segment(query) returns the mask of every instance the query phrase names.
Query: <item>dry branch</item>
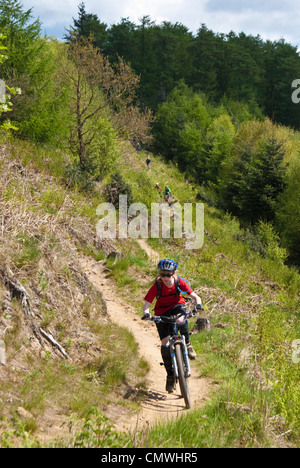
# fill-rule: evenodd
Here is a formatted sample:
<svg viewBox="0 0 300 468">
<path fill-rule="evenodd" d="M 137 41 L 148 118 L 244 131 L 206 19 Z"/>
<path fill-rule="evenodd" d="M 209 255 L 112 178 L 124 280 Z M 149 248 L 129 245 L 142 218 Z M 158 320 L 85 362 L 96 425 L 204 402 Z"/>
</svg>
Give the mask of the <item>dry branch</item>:
<svg viewBox="0 0 300 468">
<path fill-rule="evenodd" d="M 70 358 L 63 348 L 52 336 L 48 334 L 41 328 L 39 328 L 40 333 L 55 347 L 60 351 L 65 358 L 70 359 Z"/>
<path fill-rule="evenodd" d="M 42 340 L 40 334 L 45 338 L 55 347 L 56 347 L 65 358 L 70 359 L 70 358 L 61 345 L 50 335 L 40 328 L 34 323 L 33 316 L 31 312 L 30 297 L 28 293 L 18 280 L 14 277 L 12 272 L 8 267 L 5 271 L 1 265 L 0 267 L 0 273 L 4 284 L 10 291 L 11 295 L 20 298 L 22 302 L 22 306 L 25 316 L 27 320 L 27 325 L 30 325 L 33 332 L 36 337 L 41 345 L 43 347 Z"/>
</svg>

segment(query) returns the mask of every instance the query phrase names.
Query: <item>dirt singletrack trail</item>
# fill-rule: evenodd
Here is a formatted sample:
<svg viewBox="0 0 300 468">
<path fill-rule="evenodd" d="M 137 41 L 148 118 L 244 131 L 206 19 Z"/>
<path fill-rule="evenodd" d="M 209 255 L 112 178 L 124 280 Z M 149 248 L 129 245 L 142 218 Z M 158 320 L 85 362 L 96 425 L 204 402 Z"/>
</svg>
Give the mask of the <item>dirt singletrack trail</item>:
<svg viewBox="0 0 300 468">
<path fill-rule="evenodd" d="M 150 370 L 147 376 L 147 388 L 146 395 L 142 403 L 141 411 L 130 416 L 121 414 L 115 422 L 117 429 L 121 431 L 132 431 L 147 425 L 151 426 L 158 422 L 168 421 L 189 410 L 185 409 L 184 401 L 179 395 L 179 384 L 174 394 L 168 394 L 165 390 L 166 373 L 164 367 L 160 365 L 162 361 L 158 334 L 154 323 L 144 323 L 134 308 L 123 299 L 118 296 L 118 291 L 112 279 L 108 278 L 105 269 L 105 262 L 98 262 L 91 258 L 83 257 L 81 261 L 81 266 L 91 282 L 101 293 L 107 305 L 107 312 L 112 322 L 125 327 L 132 333 L 139 346 L 139 352 L 149 364 Z M 197 375 L 197 371 L 191 362 L 192 375 L 189 379 L 189 386 L 192 408 L 199 407 L 209 398 L 210 384 L 208 380 Z M 159 257 L 157 253 L 150 248 L 144 240 L 140 238 L 139 244 L 146 252 L 151 262 L 157 263 Z"/>
</svg>

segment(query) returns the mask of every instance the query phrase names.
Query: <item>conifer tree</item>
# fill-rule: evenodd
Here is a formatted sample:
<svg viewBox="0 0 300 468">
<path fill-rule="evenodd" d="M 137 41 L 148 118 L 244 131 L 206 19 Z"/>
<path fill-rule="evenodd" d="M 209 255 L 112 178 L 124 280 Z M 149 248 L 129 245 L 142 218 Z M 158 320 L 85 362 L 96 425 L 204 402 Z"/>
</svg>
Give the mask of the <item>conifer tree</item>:
<svg viewBox="0 0 300 468">
<path fill-rule="evenodd" d="M 251 224 L 256 224 L 260 219 L 269 222 L 274 221 L 278 199 L 285 187 L 285 177 L 286 169 L 283 163 L 284 156 L 285 154 L 282 147 L 282 143 L 274 139 L 264 143 L 258 151 L 253 151 L 253 148 L 244 149 L 243 152 L 233 165 L 232 169 L 232 173 L 223 193 L 227 208 L 232 212 Z"/>
<path fill-rule="evenodd" d="M 6 55 L 7 59 L 0 65 L 0 75 L 8 87 L 22 88 L 22 94 L 12 98 L 13 108 L 10 115 L 11 119 L 19 129 L 19 133 L 35 140 L 46 140 L 49 134 L 54 131 L 55 125 L 48 111 L 50 107 L 54 108 L 55 95 L 50 96 L 50 91 L 52 80 L 52 75 L 55 65 L 49 46 L 45 38 L 40 37 L 41 25 L 39 20 L 34 20 L 31 9 L 25 10 L 19 0 L 0 0 L 0 29 L 4 37 L 3 44 L 7 48 Z"/>
<path fill-rule="evenodd" d="M 41 25 L 39 20 L 32 21 L 32 8 L 28 10 L 24 11 L 21 3 L 17 0 L 0 0 L 0 27 L 1 33 L 5 36 L 3 44 L 7 47 L 7 59 L 0 67 L 2 79 L 18 80 L 25 73 L 29 74 L 32 66 L 39 52 L 39 44 L 36 42 L 40 35 Z"/>
<path fill-rule="evenodd" d="M 74 36 L 74 34 L 79 38 L 86 38 L 93 37 L 93 45 L 103 51 L 106 46 L 107 38 L 108 38 L 107 25 L 99 20 L 98 16 L 96 14 L 86 13 L 85 3 L 81 2 L 78 7 L 78 18 L 76 19 L 73 18 L 73 25 L 65 36 L 66 41 L 70 42 Z"/>
</svg>

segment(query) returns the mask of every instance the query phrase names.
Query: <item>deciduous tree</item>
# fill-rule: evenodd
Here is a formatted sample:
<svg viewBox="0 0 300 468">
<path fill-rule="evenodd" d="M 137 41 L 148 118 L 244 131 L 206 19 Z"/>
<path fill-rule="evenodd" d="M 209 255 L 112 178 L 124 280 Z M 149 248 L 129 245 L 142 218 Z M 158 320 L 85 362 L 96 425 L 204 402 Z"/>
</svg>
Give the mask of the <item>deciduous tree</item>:
<svg viewBox="0 0 300 468">
<path fill-rule="evenodd" d="M 94 47 L 92 39 L 74 36 L 68 47 L 68 59 L 62 67 L 65 83 L 70 88 L 70 134 L 69 141 L 72 152 L 77 155 L 83 168 L 88 164 L 92 157 L 91 150 L 94 146 L 95 141 L 99 136 L 99 119 L 105 117 L 110 120 L 117 131 L 122 131 L 129 136 L 130 132 L 139 133 L 138 137 L 146 137 L 149 130 L 149 123 L 146 116 L 142 115 L 135 105 L 135 95 L 139 80 L 130 67 L 120 58 L 113 68 L 107 58 Z"/>
</svg>

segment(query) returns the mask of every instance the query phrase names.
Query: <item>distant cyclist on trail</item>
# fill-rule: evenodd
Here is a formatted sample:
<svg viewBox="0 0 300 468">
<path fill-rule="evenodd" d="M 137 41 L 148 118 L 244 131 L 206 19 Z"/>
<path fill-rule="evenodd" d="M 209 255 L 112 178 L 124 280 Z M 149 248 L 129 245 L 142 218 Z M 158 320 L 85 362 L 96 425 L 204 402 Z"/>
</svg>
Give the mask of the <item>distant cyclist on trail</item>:
<svg viewBox="0 0 300 468">
<path fill-rule="evenodd" d="M 163 316 L 168 317 L 176 315 L 186 311 L 185 300 L 181 294 L 186 293 L 195 301 L 197 310 L 203 310 L 201 299 L 191 288 L 186 281 L 176 275 L 177 263 L 170 259 L 162 259 L 158 265 L 158 276 L 150 289 L 144 298 L 145 302 L 143 308 L 144 316 L 146 319 L 149 315 L 149 309 L 155 298 L 157 299 L 154 309 L 156 316 Z M 166 323 L 156 323 L 157 328 L 161 342 L 161 354 L 167 374 L 166 390 L 170 393 L 174 390 L 174 379 L 171 356 L 169 346 L 169 341 L 172 328 L 170 324 Z M 188 351 L 189 359 L 196 359 L 196 354 L 190 342 L 188 321 L 182 315 L 178 320 L 178 324 L 180 332 L 185 338 Z"/>
<path fill-rule="evenodd" d="M 146 161 L 145 160 L 147 167 L 147 169 L 150 170 L 150 166 L 151 160 L 149 155 L 148 154 Z"/>
<path fill-rule="evenodd" d="M 171 191 L 167 185 L 165 187 L 164 193 L 164 197 L 165 201 L 168 201 L 169 199 L 172 195 Z"/>
</svg>

